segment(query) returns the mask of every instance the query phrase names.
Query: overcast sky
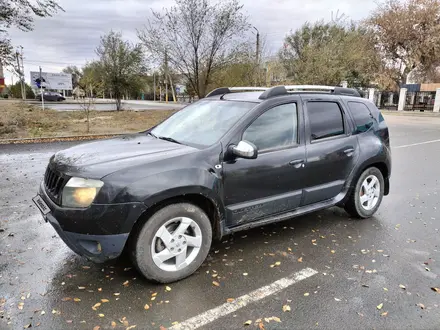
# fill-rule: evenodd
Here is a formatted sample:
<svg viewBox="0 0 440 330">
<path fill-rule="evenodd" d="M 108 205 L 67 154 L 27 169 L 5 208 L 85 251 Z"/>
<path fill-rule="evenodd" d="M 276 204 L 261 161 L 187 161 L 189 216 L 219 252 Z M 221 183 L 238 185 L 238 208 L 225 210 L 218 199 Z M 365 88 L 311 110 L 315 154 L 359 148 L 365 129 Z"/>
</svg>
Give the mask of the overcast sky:
<svg viewBox="0 0 440 330">
<path fill-rule="evenodd" d="M 111 29 L 121 32 L 125 38 L 137 42 L 136 29 L 141 28 L 151 14 L 151 9 L 158 10 L 173 5 L 174 0 L 59 0 L 60 5 L 66 10 L 50 18 L 36 19 L 34 31 L 27 33 L 15 30 L 10 30 L 10 34 L 13 44 L 24 46 L 24 57 L 26 80 L 29 81 L 29 71 L 37 71 L 40 64 L 45 72 L 60 72 L 66 65 L 75 65 L 80 66 L 95 58 L 94 51 L 99 42 L 100 36 L 106 33 Z M 330 19 L 332 14 L 338 11 L 355 20 L 365 18 L 375 7 L 375 1 L 337 0 L 241 0 L 250 22 L 260 30 L 261 35 L 266 36 L 270 48 L 275 52 L 282 44 L 283 38 L 290 30 L 298 28 L 306 21 L 315 21 L 319 19 Z M 7 84 L 11 82 L 11 76 L 10 72 L 5 72 Z"/>
</svg>

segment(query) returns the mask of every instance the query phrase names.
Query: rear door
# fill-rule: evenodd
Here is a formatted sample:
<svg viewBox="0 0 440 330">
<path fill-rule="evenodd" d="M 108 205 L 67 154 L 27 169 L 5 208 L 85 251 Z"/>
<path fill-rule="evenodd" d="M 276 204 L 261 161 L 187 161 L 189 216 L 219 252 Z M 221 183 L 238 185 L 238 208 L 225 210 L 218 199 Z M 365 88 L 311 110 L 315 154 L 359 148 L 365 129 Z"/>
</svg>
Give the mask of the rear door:
<svg viewBox="0 0 440 330">
<path fill-rule="evenodd" d="M 356 136 L 351 134 L 353 129 L 351 121 L 340 99 L 333 96 L 325 96 L 315 97 L 311 96 L 309 97 L 303 97 L 304 102 L 306 126 L 305 134 L 306 142 L 306 154 L 304 194 L 302 205 L 307 205 L 330 199 L 338 195 L 341 191 L 345 182 L 353 168 L 359 155 L 359 148 Z"/>
</svg>

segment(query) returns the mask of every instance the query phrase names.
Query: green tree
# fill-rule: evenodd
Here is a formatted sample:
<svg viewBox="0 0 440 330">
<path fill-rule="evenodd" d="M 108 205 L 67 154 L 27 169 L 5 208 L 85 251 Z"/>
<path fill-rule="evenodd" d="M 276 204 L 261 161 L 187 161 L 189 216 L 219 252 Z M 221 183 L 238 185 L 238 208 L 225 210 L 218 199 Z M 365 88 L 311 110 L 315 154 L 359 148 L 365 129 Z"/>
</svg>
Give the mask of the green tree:
<svg viewBox="0 0 440 330">
<path fill-rule="evenodd" d="M 72 76 L 72 87 L 75 88 L 77 87 L 79 82 L 82 77 L 82 71 L 76 66 L 68 66 L 61 71 L 64 73 L 71 74 Z"/>
<path fill-rule="evenodd" d="M 290 35 L 285 38 L 284 46 L 280 53 L 280 58 L 290 76 L 296 83 L 308 84 L 338 85 L 344 80 L 348 81 L 350 86 L 367 86 L 373 80 L 380 66 L 380 58 L 372 43 L 372 36 L 365 29 L 354 23 L 345 24 L 344 22 L 329 22 L 319 21 L 313 24 L 307 23 Z"/>
<path fill-rule="evenodd" d="M 163 62 L 166 52 L 170 67 L 176 72 L 184 76 L 200 99 L 205 96 L 212 76 L 234 60 L 236 47 L 249 28 L 246 17 L 243 13 L 242 7 L 237 0 L 230 0 L 213 4 L 206 0 L 176 0 L 175 5 L 161 13 L 153 11 L 153 18 L 149 20 L 144 29 L 138 32 L 138 36 L 157 61 Z"/>
<path fill-rule="evenodd" d="M 365 22 L 367 27 L 374 35 L 374 40 L 377 48 L 380 52 L 387 68 L 394 70 L 397 74 L 395 79 L 398 84 L 406 83 L 409 74 L 416 70 L 419 76 L 431 73 L 440 63 L 440 0 L 387 0 L 379 6 Z"/>
<path fill-rule="evenodd" d="M 111 92 L 116 101 L 116 106 L 117 110 L 121 110 L 121 101 L 124 94 L 133 87 L 133 85 L 138 83 L 138 77 L 144 75 L 147 70 L 142 45 L 138 43 L 134 45 L 127 41 L 123 41 L 121 33 L 112 32 L 102 37 L 100 44 L 96 51 L 100 61 L 96 62 L 97 68 L 105 88 Z"/>
<path fill-rule="evenodd" d="M 4 64 L 11 64 L 13 61 L 13 48 L 7 32 L 9 28 L 14 27 L 26 32 L 31 31 L 33 28 L 34 17 L 46 17 L 51 16 L 58 11 L 63 9 L 59 6 L 55 0 L 40 0 L 36 1 L 24 0 L 0 0 L 0 58 Z"/>
<path fill-rule="evenodd" d="M 15 98 L 20 98 L 20 100 L 22 96 L 21 91 L 21 82 L 18 82 L 13 85 L 9 86 L 9 91 L 12 97 Z M 29 99 L 34 99 L 35 97 L 35 95 L 33 90 L 30 85 L 29 85 L 25 83 L 26 98 Z"/>
</svg>

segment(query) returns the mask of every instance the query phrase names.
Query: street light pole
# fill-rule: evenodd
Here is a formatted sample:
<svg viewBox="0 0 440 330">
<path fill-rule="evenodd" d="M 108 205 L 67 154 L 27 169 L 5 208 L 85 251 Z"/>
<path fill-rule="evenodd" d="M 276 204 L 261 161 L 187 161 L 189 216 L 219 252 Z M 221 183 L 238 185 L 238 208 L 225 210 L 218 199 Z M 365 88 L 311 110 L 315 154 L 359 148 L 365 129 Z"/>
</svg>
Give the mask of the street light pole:
<svg viewBox="0 0 440 330">
<path fill-rule="evenodd" d="M 256 37 L 256 71 L 257 71 L 256 85 L 259 84 L 260 80 L 260 74 L 259 70 L 260 70 L 259 66 L 260 48 L 260 34 L 258 29 L 254 26 L 252 26 L 256 31 L 257 32 Z"/>
<path fill-rule="evenodd" d="M 39 70 L 40 87 L 41 98 L 42 102 L 42 108 L 43 112 L 45 110 L 44 101 L 43 87 L 42 76 L 42 69 L 40 65 Z"/>
</svg>

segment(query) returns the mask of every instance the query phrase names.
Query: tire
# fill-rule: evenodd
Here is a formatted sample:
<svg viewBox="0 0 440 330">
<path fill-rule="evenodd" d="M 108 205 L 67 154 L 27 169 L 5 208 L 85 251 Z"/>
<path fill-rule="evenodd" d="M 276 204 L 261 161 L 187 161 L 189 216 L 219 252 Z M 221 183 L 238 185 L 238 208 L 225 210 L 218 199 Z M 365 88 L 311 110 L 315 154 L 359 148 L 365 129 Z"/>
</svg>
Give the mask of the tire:
<svg viewBox="0 0 440 330">
<path fill-rule="evenodd" d="M 364 219 L 369 218 L 375 214 L 381 203 L 384 195 L 384 190 L 385 184 L 383 176 L 380 170 L 375 167 L 370 167 L 363 172 L 358 179 L 355 187 L 352 191 L 347 203 L 346 202 L 345 208 L 346 212 L 356 218 Z M 374 185 L 370 191 L 364 186 L 365 181 L 370 186 L 375 177 L 379 186 Z M 371 204 L 368 203 L 371 203 L 365 199 L 372 200 Z M 361 196 L 366 196 L 363 200 Z"/>
<path fill-rule="evenodd" d="M 158 211 L 150 217 L 136 235 L 131 250 L 131 258 L 138 271 L 146 278 L 151 281 L 161 283 L 171 283 L 185 278 L 191 275 L 199 268 L 206 258 L 210 249 L 212 238 L 212 229 L 210 221 L 208 217 L 204 211 L 195 205 L 188 203 L 178 203 L 166 206 Z M 182 264 L 182 259 L 185 254 L 185 262 Z M 182 250 L 187 252 L 185 253 L 177 252 Z M 182 227 L 186 229 L 182 233 Z M 167 260 L 161 261 L 162 257 Z M 169 258 L 170 255 L 174 255 L 173 257 Z M 166 231 L 162 229 L 166 227 Z"/>
</svg>

